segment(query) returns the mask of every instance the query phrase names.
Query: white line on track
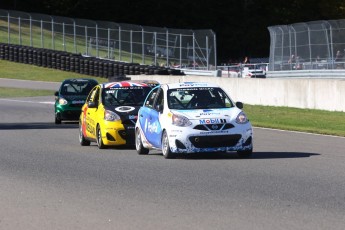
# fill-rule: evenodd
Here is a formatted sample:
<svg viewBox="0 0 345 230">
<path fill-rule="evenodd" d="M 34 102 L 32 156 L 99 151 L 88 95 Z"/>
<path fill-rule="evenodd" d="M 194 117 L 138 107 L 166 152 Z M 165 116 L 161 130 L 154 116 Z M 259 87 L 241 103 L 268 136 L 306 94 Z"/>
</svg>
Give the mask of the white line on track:
<svg viewBox="0 0 345 230">
<path fill-rule="evenodd" d="M 13 99 L 0 99 L 2 101 L 9 101 L 14 102 L 29 103 L 33 103 L 38 104 L 36 103 L 41 104 L 52 104 L 56 103 L 52 101 L 47 101 L 43 102 L 35 101 L 19 100 Z"/>
<path fill-rule="evenodd" d="M 259 129 L 270 130 L 274 131 L 285 132 L 295 133 L 304 134 L 310 135 L 321 136 L 333 137 L 340 138 L 344 138 L 345 140 L 345 137 L 332 135 L 320 134 L 306 132 L 298 131 L 286 130 L 276 129 L 270 128 L 258 127 L 254 127 L 252 128 Z"/>
</svg>

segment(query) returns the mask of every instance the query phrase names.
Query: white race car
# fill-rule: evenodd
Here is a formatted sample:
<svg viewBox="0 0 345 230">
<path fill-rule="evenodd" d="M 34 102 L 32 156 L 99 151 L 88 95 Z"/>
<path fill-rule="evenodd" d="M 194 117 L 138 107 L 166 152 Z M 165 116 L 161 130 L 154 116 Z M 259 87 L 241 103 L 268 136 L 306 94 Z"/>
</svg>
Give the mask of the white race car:
<svg viewBox="0 0 345 230">
<path fill-rule="evenodd" d="M 152 89 L 138 113 L 138 118 L 135 129 L 135 143 L 138 154 L 148 154 L 150 149 L 158 149 L 162 151 L 165 158 L 173 158 L 179 153 L 216 152 L 237 151 L 240 157 L 249 157 L 253 151 L 253 132 L 252 127 L 245 113 L 241 110 L 244 105 L 240 102 L 234 103 L 221 87 L 215 84 L 198 82 L 186 82 L 182 83 L 162 84 Z"/>
</svg>

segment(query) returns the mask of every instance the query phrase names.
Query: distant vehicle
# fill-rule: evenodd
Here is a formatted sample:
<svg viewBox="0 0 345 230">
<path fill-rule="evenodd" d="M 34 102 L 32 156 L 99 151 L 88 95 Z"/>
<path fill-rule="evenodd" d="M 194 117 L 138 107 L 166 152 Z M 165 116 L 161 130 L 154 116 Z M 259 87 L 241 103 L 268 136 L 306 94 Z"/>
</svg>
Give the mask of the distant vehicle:
<svg viewBox="0 0 345 230">
<path fill-rule="evenodd" d="M 55 124 L 61 124 L 61 122 L 66 120 L 73 121 L 78 121 L 81 112 L 81 108 L 85 102 L 85 100 L 92 88 L 98 84 L 97 80 L 91 79 L 85 79 L 79 78 L 81 79 L 67 79 L 63 81 L 58 91 L 55 92 L 55 102 L 54 106 L 55 110 Z"/>
<path fill-rule="evenodd" d="M 235 77 L 242 78 L 266 78 L 267 66 L 267 64 L 237 64 L 239 65 L 227 66 L 221 67 L 222 75 L 222 77 L 230 77 L 237 78 Z"/>
<path fill-rule="evenodd" d="M 151 91 L 138 113 L 138 118 L 135 128 L 135 143 L 138 154 L 148 154 L 150 149 L 155 149 L 162 150 L 164 158 L 172 158 L 181 153 L 217 152 L 236 151 L 240 157 L 248 157 L 252 154 L 253 148 L 253 134 L 252 127 L 245 113 L 241 110 L 244 105 L 240 102 L 234 103 L 223 89 L 217 85 L 211 83 L 185 82 L 181 83 L 162 84 L 156 87 Z"/>
<path fill-rule="evenodd" d="M 85 104 L 83 105 L 79 120 L 79 141 L 82 146 L 90 145 L 90 142 L 96 142 L 99 149 L 102 149 L 108 146 L 129 145 L 134 145 L 134 129 L 137 118 L 138 111 L 151 89 L 159 84 L 157 81 L 149 81 L 143 80 L 141 81 L 130 81 L 112 82 L 100 84 L 93 88 L 86 100 Z"/>
<path fill-rule="evenodd" d="M 241 74 L 243 78 L 266 78 L 267 65 L 265 64 L 244 64 L 243 66 L 242 64 Z"/>
</svg>

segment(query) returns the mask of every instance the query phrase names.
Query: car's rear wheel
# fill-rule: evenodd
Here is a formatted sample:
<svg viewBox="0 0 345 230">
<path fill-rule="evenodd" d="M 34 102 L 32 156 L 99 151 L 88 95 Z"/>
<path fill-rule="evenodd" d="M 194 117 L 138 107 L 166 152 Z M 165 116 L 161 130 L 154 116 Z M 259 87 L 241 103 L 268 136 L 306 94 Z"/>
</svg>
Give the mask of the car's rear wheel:
<svg viewBox="0 0 345 230">
<path fill-rule="evenodd" d="M 251 149 L 243 151 L 238 151 L 237 153 L 240 158 L 247 158 L 251 156 L 253 152 L 253 151 L 252 147 Z"/>
<path fill-rule="evenodd" d="M 139 155 L 147 155 L 149 153 L 149 149 L 145 148 L 142 143 L 141 136 L 139 128 L 137 128 L 135 134 L 135 140 L 136 150 Z"/>
<path fill-rule="evenodd" d="M 97 136 L 96 141 L 97 139 L 97 144 L 99 149 L 104 149 L 106 147 L 103 143 L 101 130 L 99 126 L 97 126 L 97 131 L 96 129 Z"/>
<path fill-rule="evenodd" d="M 61 124 L 61 119 L 59 115 L 57 114 L 55 114 L 55 124 Z"/>
<path fill-rule="evenodd" d="M 88 146 L 90 145 L 90 141 L 86 140 L 83 134 L 82 124 L 83 123 L 79 122 L 79 141 L 82 147 L 83 146 Z"/>
<path fill-rule="evenodd" d="M 162 145 L 161 143 L 163 155 L 166 159 L 169 159 L 174 158 L 174 154 L 171 152 L 169 142 L 168 136 L 166 131 L 164 131 L 162 137 Z"/>
</svg>

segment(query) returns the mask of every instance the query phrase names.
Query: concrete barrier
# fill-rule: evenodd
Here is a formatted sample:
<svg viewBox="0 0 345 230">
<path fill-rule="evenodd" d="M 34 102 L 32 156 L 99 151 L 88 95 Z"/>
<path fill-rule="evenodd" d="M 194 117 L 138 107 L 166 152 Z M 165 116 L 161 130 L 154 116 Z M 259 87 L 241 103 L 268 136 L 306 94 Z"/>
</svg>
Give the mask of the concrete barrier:
<svg viewBox="0 0 345 230">
<path fill-rule="evenodd" d="M 345 112 L 345 79 L 295 78 L 268 78 L 264 79 L 252 78 L 233 78 L 217 77 L 195 76 L 188 75 L 184 76 L 160 75 L 126 75 L 133 80 L 145 79 L 156 80 L 161 83 L 182 82 L 213 82 L 219 85 L 236 101 L 241 101 L 248 104 L 257 105 L 282 106 L 300 108 L 315 109 L 333 111 L 340 111 Z"/>
</svg>

